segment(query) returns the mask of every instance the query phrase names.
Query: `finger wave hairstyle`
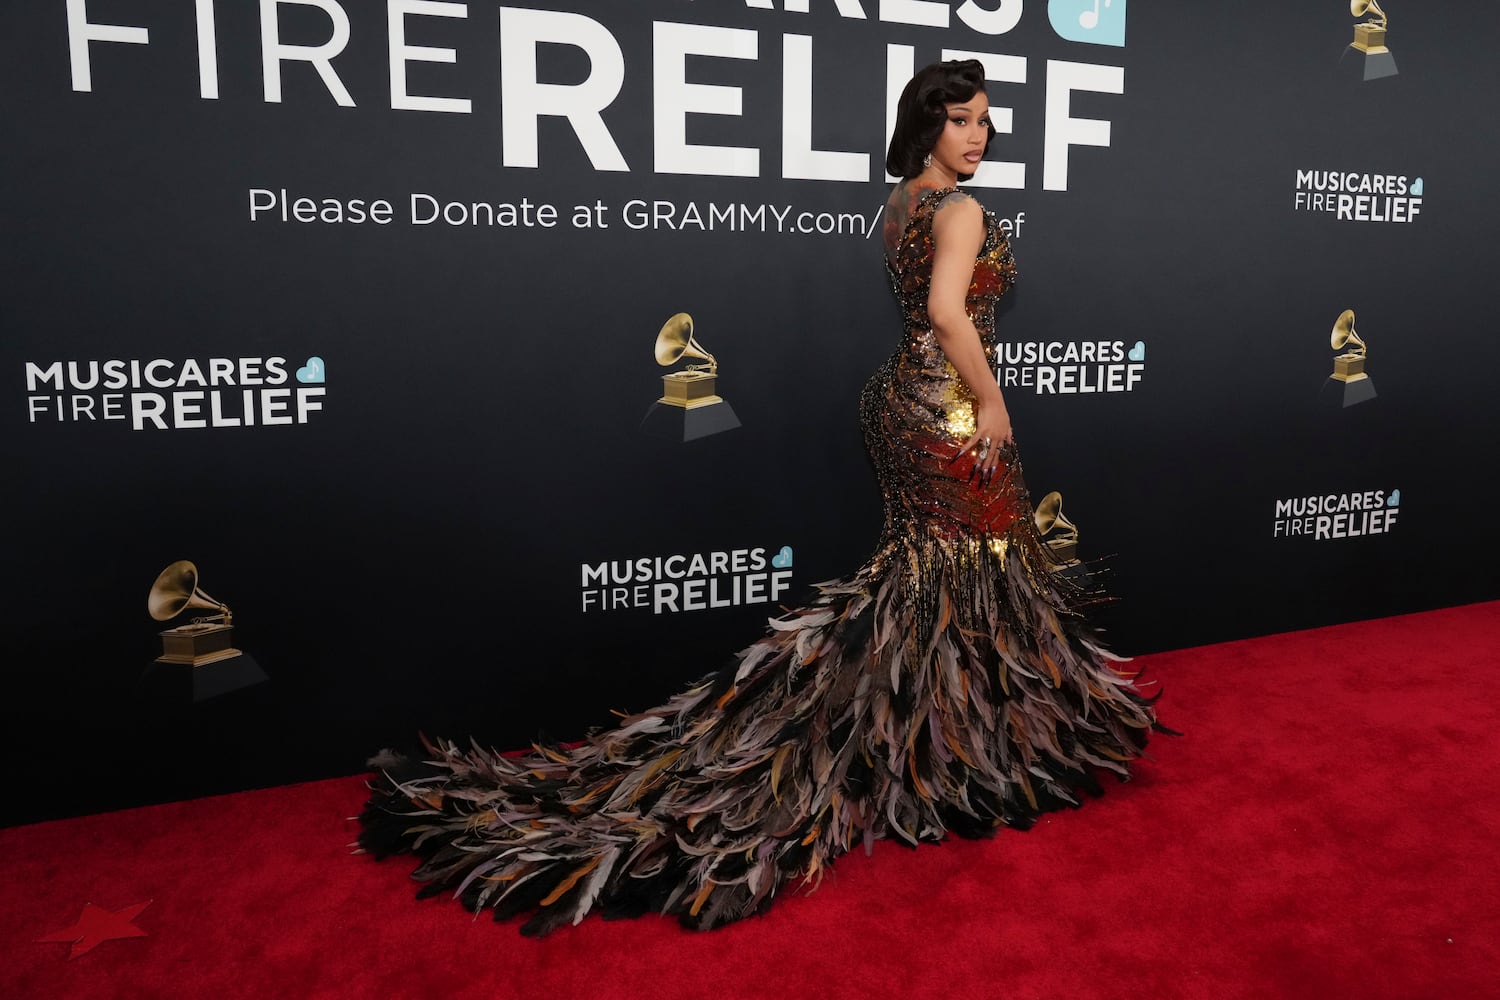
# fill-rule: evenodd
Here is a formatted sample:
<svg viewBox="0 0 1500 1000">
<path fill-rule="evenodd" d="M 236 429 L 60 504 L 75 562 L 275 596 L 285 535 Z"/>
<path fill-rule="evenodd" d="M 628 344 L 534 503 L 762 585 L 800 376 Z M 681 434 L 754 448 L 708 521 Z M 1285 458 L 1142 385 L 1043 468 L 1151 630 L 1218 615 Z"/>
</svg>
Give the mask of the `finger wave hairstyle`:
<svg viewBox="0 0 1500 1000">
<path fill-rule="evenodd" d="M 946 124 L 947 116 L 945 104 L 966 102 L 984 89 L 984 66 L 977 60 L 953 60 L 930 64 L 917 72 L 904 88 L 898 101 L 896 121 L 886 161 L 886 172 L 904 179 L 914 177 L 924 169 L 923 158 L 932 151 Z M 990 124 L 986 151 L 995 134 L 995 128 Z M 972 174 L 959 174 L 960 179 L 969 180 Z"/>
</svg>

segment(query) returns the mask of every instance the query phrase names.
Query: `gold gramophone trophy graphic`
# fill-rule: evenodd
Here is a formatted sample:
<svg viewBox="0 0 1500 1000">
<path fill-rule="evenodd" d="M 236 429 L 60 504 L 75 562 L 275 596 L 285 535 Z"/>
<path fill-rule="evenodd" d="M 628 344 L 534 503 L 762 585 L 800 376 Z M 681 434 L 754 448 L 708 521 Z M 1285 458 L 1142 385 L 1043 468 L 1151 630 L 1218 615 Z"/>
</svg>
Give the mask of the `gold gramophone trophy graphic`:
<svg viewBox="0 0 1500 1000">
<path fill-rule="evenodd" d="M 1351 309 L 1346 309 L 1337 318 L 1330 336 L 1330 344 L 1334 350 L 1348 349 L 1334 358 L 1334 370 L 1325 384 L 1333 387 L 1341 398 L 1342 406 L 1346 408 L 1375 398 L 1376 392 L 1373 381 L 1365 371 L 1366 345 L 1355 331 L 1355 312 Z"/>
<path fill-rule="evenodd" d="M 1055 490 L 1044 496 L 1035 508 L 1034 521 L 1038 531 L 1058 566 L 1078 566 L 1077 549 L 1078 535 L 1076 526 L 1062 514 L 1062 495 Z"/>
<path fill-rule="evenodd" d="M 1385 44 L 1388 22 L 1388 17 L 1375 0 L 1350 0 L 1350 11 L 1357 18 L 1367 13 L 1375 15 L 1368 20 L 1355 25 L 1353 42 L 1344 50 L 1341 62 L 1357 72 L 1362 80 L 1367 81 L 1397 75 L 1397 69 L 1394 57 Z"/>
<path fill-rule="evenodd" d="M 694 321 L 686 312 L 674 314 L 663 326 L 656 337 L 654 352 L 657 363 L 663 367 L 674 365 L 684 357 L 700 359 L 702 363 L 689 364 L 682 370 L 662 374 L 663 394 L 648 410 L 641 423 L 641 430 L 651 435 L 677 441 L 687 441 L 731 430 L 741 425 L 730 404 L 717 394 L 717 360 L 694 339 Z"/>
<path fill-rule="evenodd" d="M 156 664 L 189 668 L 194 700 L 198 701 L 257 683 L 267 678 L 255 660 L 233 646 L 232 614 L 226 605 L 211 597 L 198 586 L 198 569 L 190 560 L 179 560 L 166 567 L 158 576 L 148 595 L 148 612 L 157 621 L 169 621 L 191 608 L 211 610 L 212 614 L 196 617 L 190 622 L 160 631 L 163 651 Z"/>
</svg>

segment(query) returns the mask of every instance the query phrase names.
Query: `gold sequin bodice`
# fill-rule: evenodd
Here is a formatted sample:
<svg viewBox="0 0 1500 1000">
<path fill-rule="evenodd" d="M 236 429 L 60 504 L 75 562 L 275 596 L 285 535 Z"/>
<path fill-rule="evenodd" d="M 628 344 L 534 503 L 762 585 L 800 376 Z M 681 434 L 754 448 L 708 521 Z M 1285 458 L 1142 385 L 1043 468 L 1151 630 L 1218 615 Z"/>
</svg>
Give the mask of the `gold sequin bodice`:
<svg viewBox="0 0 1500 1000">
<path fill-rule="evenodd" d="M 933 217 L 945 203 L 969 197 L 953 188 L 928 190 L 918 196 L 908 218 L 887 230 L 886 267 L 903 321 L 902 344 L 867 383 L 861 397 L 861 422 L 885 502 L 885 544 L 919 534 L 957 541 L 1001 541 L 1020 516 L 1031 517 L 1015 449 L 1006 449 L 1000 472 L 987 487 L 970 480 L 974 454 L 959 450 L 974 431 L 974 396 L 949 362 L 932 330 L 927 308 L 934 252 Z M 965 308 L 993 365 L 995 353 L 995 303 L 1016 278 L 1008 240 L 989 211 L 984 212 L 986 234 L 976 259 Z"/>
<path fill-rule="evenodd" d="M 892 247 L 887 247 L 886 262 L 888 276 L 901 309 L 906 336 L 923 350 L 940 352 L 930 328 L 927 306 L 934 251 L 932 226 L 934 216 L 940 208 L 956 200 L 968 200 L 969 196 L 952 187 L 924 191 Z M 984 209 L 986 236 L 976 260 L 966 303 L 967 311 L 977 330 L 987 355 L 993 362 L 995 342 L 994 305 L 1014 282 L 1016 271 L 1008 240 L 993 215 Z"/>
</svg>

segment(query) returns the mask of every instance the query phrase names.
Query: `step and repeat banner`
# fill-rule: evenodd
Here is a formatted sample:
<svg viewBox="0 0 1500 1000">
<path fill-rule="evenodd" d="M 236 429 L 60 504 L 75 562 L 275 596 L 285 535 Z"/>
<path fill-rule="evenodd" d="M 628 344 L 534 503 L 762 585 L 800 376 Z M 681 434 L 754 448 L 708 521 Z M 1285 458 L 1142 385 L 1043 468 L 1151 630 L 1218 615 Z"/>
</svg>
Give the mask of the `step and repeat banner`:
<svg viewBox="0 0 1500 1000">
<path fill-rule="evenodd" d="M 1116 598 L 1100 615 L 1117 650 L 1135 654 L 1497 597 L 1490 446 L 1500 430 L 1492 386 L 1500 360 L 1491 313 L 1500 219 L 1493 120 L 1500 14 L 1491 4 L 1074 0 L 19 0 L 0 11 L 6 295 L 0 301 L 7 559 L 4 638 L 12 665 L 6 748 L 34 778 L 2 817 L 11 821 L 357 771 L 369 753 L 426 732 L 514 748 L 543 733 L 562 740 L 659 701 L 758 637 L 765 619 L 865 559 L 881 516 L 855 417 L 859 388 L 901 336 L 879 251 L 894 96 L 916 68 L 943 57 L 982 60 L 998 136 L 970 188 L 1009 230 L 1021 277 L 1002 307 L 999 369 L 1035 497 L 1056 491 L 1083 558 Z"/>
</svg>

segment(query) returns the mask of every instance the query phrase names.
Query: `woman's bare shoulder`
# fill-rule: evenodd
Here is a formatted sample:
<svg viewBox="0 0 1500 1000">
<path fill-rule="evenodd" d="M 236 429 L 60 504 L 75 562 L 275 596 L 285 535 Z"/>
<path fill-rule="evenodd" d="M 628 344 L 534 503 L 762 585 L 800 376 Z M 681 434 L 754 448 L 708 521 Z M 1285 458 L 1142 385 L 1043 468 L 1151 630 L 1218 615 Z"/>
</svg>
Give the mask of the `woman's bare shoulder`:
<svg viewBox="0 0 1500 1000">
<path fill-rule="evenodd" d="M 967 234 L 974 232 L 982 232 L 985 225 L 983 207 L 978 200 L 962 191 L 954 190 L 940 199 L 935 207 L 933 217 L 933 230 L 935 238 L 950 232 Z"/>
</svg>

